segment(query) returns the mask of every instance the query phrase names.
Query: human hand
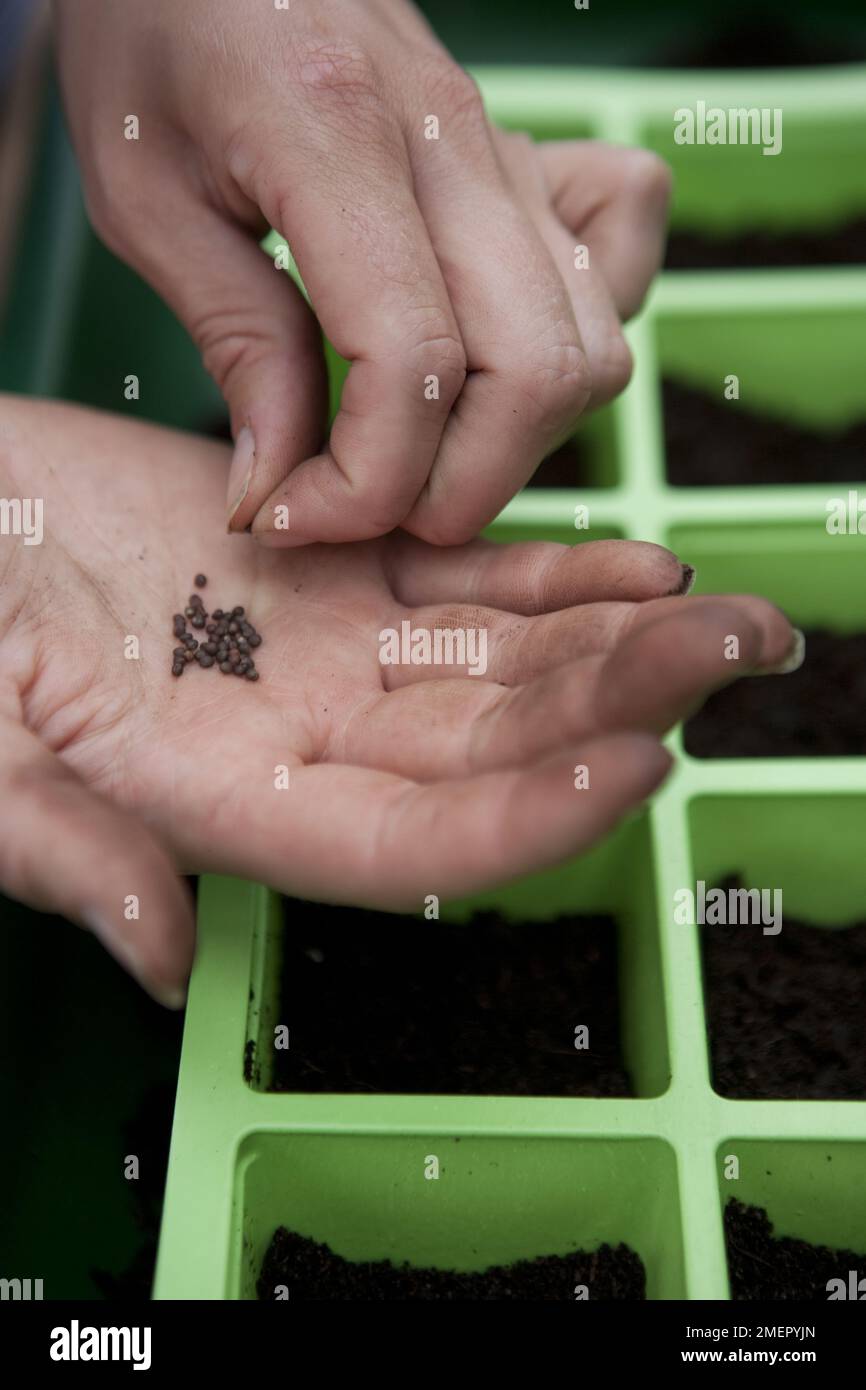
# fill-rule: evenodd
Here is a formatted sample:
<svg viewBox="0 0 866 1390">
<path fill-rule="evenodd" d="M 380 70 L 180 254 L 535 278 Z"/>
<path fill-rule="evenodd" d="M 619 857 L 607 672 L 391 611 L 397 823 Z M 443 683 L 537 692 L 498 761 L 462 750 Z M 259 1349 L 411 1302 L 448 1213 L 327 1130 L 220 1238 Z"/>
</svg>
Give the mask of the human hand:
<svg viewBox="0 0 866 1390">
<path fill-rule="evenodd" d="M 760 598 L 682 598 L 683 568 L 668 550 L 639 542 L 495 545 L 481 540 L 456 549 L 436 548 L 400 533 L 371 542 L 274 552 L 226 535 L 217 524 L 229 458 L 224 445 L 62 405 L 0 400 L 0 496 L 43 499 L 44 540 L 28 547 L 18 535 L 0 536 L 0 888 L 31 905 L 88 925 L 159 999 L 179 1001 L 193 953 L 193 912 L 176 872 L 237 873 L 301 897 L 417 911 L 428 893 L 450 898 L 553 864 L 587 849 L 656 787 L 670 764 L 659 736 L 732 676 L 779 665 L 792 647 L 792 630 L 780 612 Z M 192 665 L 179 680 L 171 676 L 171 620 L 200 569 L 207 574 L 206 607 L 243 605 L 265 640 L 255 655 L 261 678 L 256 685 Z M 381 634 L 409 620 L 414 631 L 436 627 L 487 633 L 487 670 L 380 664 Z M 723 656 L 728 635 L 739 636 L 740 661 Z M 140 902 L 140 917 L 127 920 L 123 906 L 131 894 Z M 576 789 L 576 767 L 588 768 L 589 787 Z M 277 767 L 288 768 L 288 788 L 278 788 Z M 139 658 L 127 659 L 130 636 L 139 643 Z"/>
<path fill-rule="evenodd" d="M 632 365 L 619 322 L 637 309 L 662 256 L 670 175 L 653 154 L 586 141 L 541 145 L 491 127 L 473 81 L 449 58 L 414 7 L 402 0 L 294 0 L 289 10 L 225 0 L 152 0 L 145 6 L 98 0 L 56 0 L 60 74 L 91 216 L 104 241 L 157 289 L 186 325 L 229 403 L 236 450 L 228 491 L 230 525 L 278 546 L 372 538 L 399 526 L 437 545 L 467 541 L 489 522 L 568 433 L 585 406 L 608 400 L 626 385 Z M 352 363 L 328 443 L 324 445 L 326 388 L 318 324 L 300 292 L 259 250 L 255 240 L 271 224 L 287 237 L 322 328 L 339 353 Z M 140 120 L 139 139 L 124 140 L 123 122 L 130 112 Z M 577 243 L 590 246 L 590 268 L 574 268 Z M 275 511 L 288 505 L 289 529 L 275 530 Z M 430 115 L 439 122 L 438 138 L 428 139 Z"/>
</svg>

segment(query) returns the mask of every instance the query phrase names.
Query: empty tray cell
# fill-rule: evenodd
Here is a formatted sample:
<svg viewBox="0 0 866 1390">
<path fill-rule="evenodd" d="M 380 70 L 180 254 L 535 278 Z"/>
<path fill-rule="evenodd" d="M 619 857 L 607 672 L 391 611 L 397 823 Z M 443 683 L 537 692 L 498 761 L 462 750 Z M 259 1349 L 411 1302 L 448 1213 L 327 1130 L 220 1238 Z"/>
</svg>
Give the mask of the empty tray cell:
<svg viewBox="0 0 866 1390">
<path fill-rule="evenodd" d="M 328 1246 L 334 1254 L 352 1262 L 383 1260 L 446 1271 L 481 1271 L 543 1256 L 562 1256 L 625 1244 L 644 1265 L 648 1299 L 684 1297 L 682 1239 L 674 1152 L 662 1140 L 451 1136 L 440 1133 L 377 1135 L 262 1132 L 249 1135 L 240 1146 L 235 1178 L 234 1223 L 227 1298 L 254 1299 L 267 1250 L 278 1227 Z M 561 1291 L 554 1281 L 548 1296 L 574 1301 L 582 1283 L 590 1299 L 604 1295 L 583 1259 L 561 1267 Z M 267 1298 L 303 1297 L 303 1289 L 260 1289 Z M 356 1299 L 376 1298 L 359 1279 Z M 633 1272 L 634 1260 L 629 1256 L 625 1269 Z"/>
<path fill-rule="evenodd" d="M 608 407 L 587 416 L 576 433 L 543 461 L 526 485 L 533 488 L 562 488 L 579 489 L 615 486 L 620 480 L 617 456 L 617 427 L 614 407 Z"/>
<path fill-rule="evenodd" d="M 656 327 L 667 477 L 678 486 L 740 486 L 813 483 L 856 482 L 866 480 L 866 403 L 854 364 L 866 357 L 866 302 L 862 294 L 848 305 L 774 308 L 760 306 L 660 314 Z"/>
<path fill-rule="evenodd" d="M 720 1197 L 724 1213 L 730 1292 L 733 1300 L 845 1301 L 866 1298 L 866 1205 L 862 1177 L 866 1163 L 866 1143 L 836 1139 L 808 1141 L 774 1139 L 744 1140 L 728 1139 L 717 1150 Z"/>
<path fill-rule="evenodd" d="M 442 908 L 441 921 L 373 913 L 288 902 L 285 933 L 272 923 L 266 940 L 263 997 L 268 1001 L 247 1048 L 257 1060 L 246 1076 L 253 1088 L 285 1092 L 577 1096 L 657 1096 L 668 1086 L 669 1070 L 649 838 L 646 819 L 627 826 L 597 851 L 569 866 L 463 905 Z"/>
<path fill-rule="evenodd" d="M 680 930 L 698 930 L 703 948 L 705 1006 L 714 1089 L 724 1096 L 743 1099 L 866 1099 L 866 1017 L 863 980 L 866 975 L 866 869 L 862 854 L 862 828 L 866 814 L 866 797 L 857 795 L 731 796 L 698 797 L 689 806 L 693 881 L 682 886 L 695 896 L 694 928 L 683 923 Z"/>
<path fill-rule="evenodd" d="M 715 82 L 684 81 L 680 100 L 671 103 L 670 114 L 649 124 L 642 142 L 666 159 L 674 171 L 674 194 L 666 266 L 672 268 L 815 265 L 866 262 L 866 192 L 861 173 L 866 153 L 866 131 L 862 111 L 834 111 L 830 100 L 825 110 L 798 111 L 786 96 L 774 99 L 771 84 L 742 75 L 736 99 L 730 87 L 723 93 Z M 726 143 L 708 143 L 707 136 L 714 140 L 723 133 Z"/>
<path fill-rule="evenodd" d="M 806 636 L 805 660 L 800 670 L 786 676 L 746 677 L 712 696 L 684 728 L 685 751 L 697 758 L 855 756 L 866 753 L 866 725 L 862 713 L 866 696 L 866 589 L 864 582 L 864 537 L 854 534 L 829 534 L 824 499 L 816 498 L 814 522 L 804 524 L 695 526 L 673 528 L 667 543 L 696 568 L 697 593 L 758 593 L 779 605 Z"/>
</svg>

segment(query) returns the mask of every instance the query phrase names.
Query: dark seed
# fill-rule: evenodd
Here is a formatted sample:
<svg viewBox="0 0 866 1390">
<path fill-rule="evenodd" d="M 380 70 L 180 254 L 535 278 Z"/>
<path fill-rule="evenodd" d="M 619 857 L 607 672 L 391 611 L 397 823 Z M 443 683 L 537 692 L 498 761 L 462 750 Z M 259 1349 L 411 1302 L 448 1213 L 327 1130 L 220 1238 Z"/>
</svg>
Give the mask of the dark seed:
<svg viewBox="0 0 866 1390">
<path fill-rule="evenodd" d="M 241 656 L 236 650 L 231 650 L 227 659 L 232 666 L 236 666 L 241 660 Z"/>
<path fill-rule="evenodd" d="M 173 649 L 173 657 L 176 659 L 184 659 L 186 652 L 186 646 L 180 646 Z"/>
<path fill-rule="evenodd" d="M 198 654 L 197 652 L 191 649 L 187 649 L 185 656 L 185 661 L 189 663 L 196 659 Z"/>
<path fill-rule="evenodd" d="M 205 587 L 207 582 L 207 577 L 202 573 L 198 573 L 194 579 L 194 584 L 199 588 Z"/>
<path fill-rule="evenodd" d="M 232 673 L 233 669 L 232 665 L 228 661 L 224 661 L 220 663 L 220 671 L 226 674 Z"/>
<path fill-rule="evenodd" d="M 246 638 L 240 637 L 237 642 L 237 649 L 243 653 L 247 653 L 250 649 L 249 643 Z"/>
<path fill-rule="evenodd" d="M 217 644 L 212 641 L 208 641 L 203 644 L 202 650 L 209 655 L 214 656 L 217 651 Z"/>
<path fill-rule="evenodd" d="M 172 620 L 175 625 L 181 624 L 185 626 L 185 621 L 183 613 L 176 613 L 172 616 Z"/>
<path fill-rule="evenodd" d="M 182 675 L 185 668 L 185 663 L 177 661 L 172 663 L 172 673 L 175 677 Z"/>
<path fill-rule="evenodd" d="M 233 635 L 238 633 L 239 629 L 237 622 L 231 621 L 228 625 L 228 632 Z"/>
<path fill-rule="evenodd" d="M 198 655 L 199 663 L 202 668 L 208 668 L 214 665 L 214 657 L 203 650 Z"/>
<path fill-rule="evenodd" d="M 243 674 L 248 670 L 252 668 L 252 663 L 247 659 L 241 659 L 236 666 L 236 670 L 238 674 Z"/>
<path fill-rule="evenodd" d="M 212 617 L 216 620 L 220 620 L 225 616 L 223 610 L 219 608 L 213 610 Z"/>
<path fill-rule="evenodd" d="M 195 616 L 196 610 L 193 606 L 187 606 L 184 611 L 185 618 L 191 618 Z"/>
<path fill-rule="evenodd" d="M 241 606 L 236 606 L 232 611 L 232 616 L 237 619 L 244 617 L 245 609 Z"/>
<path fill-rule="evenodd" d="M 250 647 L 257 648 L 261 643 L 262 639 L 257 632 L 253 632 L 248 639 Z"/>
<path fill-rule="evenodd" d="M 257 670 L 251 669 L 245 673 L 245 679 L 252 681 L 257 681 L 259 678 L 259 674 Z"/>
</svg>

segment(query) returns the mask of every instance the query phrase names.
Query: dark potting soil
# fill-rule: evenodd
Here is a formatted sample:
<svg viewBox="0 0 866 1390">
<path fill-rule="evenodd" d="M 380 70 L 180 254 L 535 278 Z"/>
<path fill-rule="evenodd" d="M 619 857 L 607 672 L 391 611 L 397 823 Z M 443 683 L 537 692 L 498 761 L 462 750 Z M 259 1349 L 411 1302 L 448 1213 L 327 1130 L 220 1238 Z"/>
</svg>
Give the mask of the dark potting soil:
<svg viewBox="0 0 866 1390">
<path fill-rule="evenodd" d="M 708 1030 L 714 1090 L 726 1097 L 749 1099 L 866 1099 L 866 921 L 835 929 L 804 923 L 783 914 L 782 929 L 775 935 L 764 935 L 761 924 L 703 925 L 701 931 Z M 744 886 L 733 876 L 719 885 L 725 890 Z"/>
<path fill-rule="evenodd" d="M 756 229 L 729 236 L 714 236 L 693 230 L 676 230 L 669 234 L 664 269 L 671 270 L 737 269 L 754 267 L 781 268 L 861 264 L 866 262 L 866 217 L 859 217 L 829 228 L 774 232 Z"/>
<path fill-rule="evenodd" d="M 819 629 L 805 630 L 805 659 L 799 670 L 783 676 L 747 677 L 712 695 L 703 706 L 683 727 L 686 751 L 697 758 L 859 756 L 866 754 L 866 632 L 842 635 Z"/>
<path fill-rule="evenodd" d="M 729 1199 L 725 1208 L 724 1219 L 728 1266 L 732 1299 L 739 1301 L 781 1300 L 826 1301 L 829 1295 L 827 1286 L 830 1280 L 841 1279 L 847 1290 L 850 1271 L 858 1271 L 858 1277 L 866 1276 L 866 1255 L 843 1249 L 835 1249 L 794 1238 L 773 1236 L 773 1225 L 764 1209 Z"/>
<path fill-rule="evenodd" d="M 604 1245 L 594 1252 L 575 1251 L 566 1256 L 543 1256 L 505 1266 L 493 1266 L 481 1272 L 468 1273 L 403 1265 L 397 1266 L 389 1261 L 351 1262 L 332 1252 L 329 1247 L 279 1227 L 265 1255 L 257 1286 L 259 1300 L 273 1301 L 277 1287 L 285 1285 L 291 1301 L 501 1301 L 575 1301 L 575 1285 L 586 1285 L 589 1300 L 645 1300 L 645 1271 L 639 1256 L 624 1243 L 614 1247 Z"/>
<path fill-rule="evenodd" d="M 745 408 L 739 403 L 724 400 L 720 381 L 718 396 L 666 378 L 662 385 L 667 479 L 676 486 L 741 486 L 862 481 L 866 473 L 866 418 L 835 431 L 817 431 Z"/>
<path fill-rule="evenodd" d="M 820 17 L 808 11 L 808 23 L 796 23 L 776 10 L 771 14 L 761 13 L 761 6 L 753 7 L 758 12 L 736 13 L 736 6 L 729 5 L 714 18 L 708 13 L 701 13 L 700 38 L 690 33 L 685 39 L 667 45 L 658 57 L 657 66 L 714 70 L 720 69 L 791 68 L 830 64 L 848 64 L 866 59 L 866 45 L 858 33 L 834 34 L 832 28 L 823 28 Z"/>
<path fill-rule="evenodd" d="M 634 1093 L 620 1053 L 616 922 L 608 916 L 562 917 L 550 922 L 513 923 L 493 912 L 478 913 L 465 925 L 286 900 L 279 1021 L 289 1028 L 290 1048 L 274 1051 L 273 1091 L 586 1096 L 625 1096 Z M 588 1048 L 575 1047 L 577 1026 L 588 1027 Z"/>
<path fill-rule="evenodd" d="M 574 439 L 570 439 L 542 461 L 525 486 L 536 488 L 572 488 L 588 486 L 589 478 L 588 463 L 584 444 Z"/>
</svg>

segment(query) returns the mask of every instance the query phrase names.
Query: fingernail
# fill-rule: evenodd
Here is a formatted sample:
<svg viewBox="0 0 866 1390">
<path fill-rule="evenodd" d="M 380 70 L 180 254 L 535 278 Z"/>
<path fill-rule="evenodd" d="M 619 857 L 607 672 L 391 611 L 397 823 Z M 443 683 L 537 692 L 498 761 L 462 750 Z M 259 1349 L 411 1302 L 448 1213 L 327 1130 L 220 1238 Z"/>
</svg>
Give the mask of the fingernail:
<svg viewBox="0 0 866 1390">
<path fill-rule="evenodd" d="M 235 444 L 228 482 L 227 494 L 230 500 L 227 521 L 227 530 L 231 531 L 234 516 L 246 497 L 250 485 L 255 457 L 255 442 L 251 429 L 245 425 L 239 432 Z"/>
<path fill-rule="evenodd" d="M 776 666 L 761 668 L 760 674 L 788 674 L 792 673 L 801 667 L 805 658 L 806 644 L 805 635 L 801 630 L 794 628 L 792 645 L 787 656 Z"/>
<path fill-rule="evenodd" d="M 683 596 L 688 594 L 694 586 L 696 575 L 695 569 L 690 565 L 684 563 L 681 567 L 681 579 L 679 584 L 671 591 L 669 596 Z"/>
<path fill-rule="evenodd" d="M 151 996 L 164 1006 L 173 1010 L 180 1010 L 186 1002 L 186 990 L 179 987 L 162 985 L 148 978 L 134 945 L 126 935 L 122 935 L 99 910 L 89 909 L 82 912 L 82 920 L 86 926 L 105 948 Z"/>
<path fill-rule="evenodd" d="M 164 987 L 152 983 L 145 986 L 154 999 L 166 1008 L 173 1011 L 179 1011 L 185 1007 L 187 1000 L 187 992 L 184 988 L 172 987 Z"/>
</svg>

